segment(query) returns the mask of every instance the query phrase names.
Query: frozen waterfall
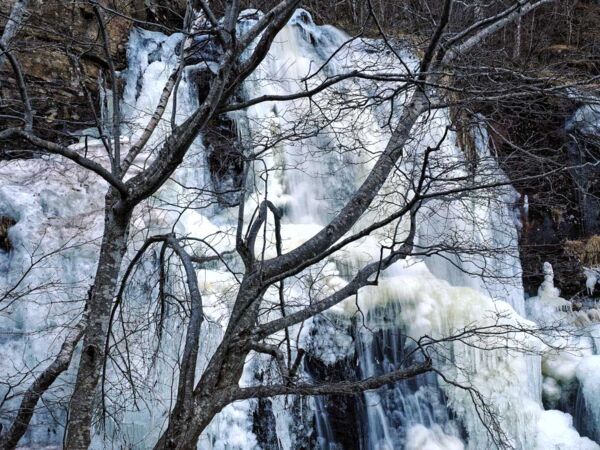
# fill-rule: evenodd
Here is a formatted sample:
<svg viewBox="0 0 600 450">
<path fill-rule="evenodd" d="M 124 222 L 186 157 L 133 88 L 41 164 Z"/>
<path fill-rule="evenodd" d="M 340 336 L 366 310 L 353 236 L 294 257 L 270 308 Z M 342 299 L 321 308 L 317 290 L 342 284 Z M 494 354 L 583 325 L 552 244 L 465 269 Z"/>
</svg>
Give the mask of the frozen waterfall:
<svg viewBox="0 0 600 450">
<path fill-rule="evenodd" d="M 291 331 L 295 345 L 310 351 L 301 376 L 318 381 L 340 375 L 363 377 L 384 373 L 419 357 L 413 344 L 424 336 L 437 340 L 467 329 L 465 338 L 443 343 L 434 354 L 434 365 L 445 380 L 433 373 L 344 400 L 342 411 L 327 397 L 239 401 L 224 409 L 201 436 L 199 450 L 292 450 L 300 448 L 382 450 L 454 450 L 494 448 L 469 391 L 456 385 L 473 386 L 484 396 L 511 444 L 518 449 L 557 450 L 600 449 L 600 417 L 599 350 L 588 333 L 577 337 L 578 354 L 554 352 L 545 357 L 545 346 L 528 332 L 545 320 L 573 321 L 573 311 L 565 311 L 550 278 L 525 308 L 518 251 L 517 220 L 513 206 L 518 196 L 509 185 L 469 194 L 451 195 L 425 203 L 418 216 L 416 255 L 387 269 L 377 287 L 368 287 L 323 316 Z M 56 350 L 65 329 L 75 323 L 79 302 L 87 296 L 101 238 L 104 183 L 83 170 L 56 158 L 7 161 L 0 169 L 0 213 L 16 219 L 9 236 L 15 247 L 10 253 L 0 251 L 0 294 L 17 284 L 0 313 L 0 381 L 15 383 L 26 368 L 44 366 L 49 349 Z M 248 218 L 264 197 L 283 210 L 282 231 L 284 251 L 293 249 L 320 230 L 360 183 L 390 137 L 388 119 L 398 114 L 404 97 L 398 96 L 393 104 L 375 101 L 395 84 L 351 79 L 311 99 L 260 103 L 229 115 L 220 126 L 241 146 L 257 155 L 247 183 L 246 210 Z M 159 289 L 151 280 L 160 258 L 158 250 L 145 257 L 121 314 L 134 316 L 114 336 L 130 335 L 131 365 L 136 367 L 136 379 L 124 379 L 117 356 L 107 366 L 107 420 L 97 425 L 94 448 L 151 448 L 165 425 L 176 383 L 185 312 L 173 307 L 165 311 L 160 351 L 167 356 L 156 360 L 155 326 L 150 319 L 160 312 L 146 301 Z M 242 99 L 295 92 L 352 69 L 382 73 L 401 70 L 395 55 L 377 40 L 353 39 L 332 26 L 316 26 L 307 12 L 299 9 L 276 39 L 267 57 L 236 95 Z M 234 248 L 237 208 L 214 204 L 206 192 L 223 191 L 223 202 L 231 201 L 225 192 L 241 188 L 235 183 L 235 166 L 214 169 L 211 153 L 221 151 L 208 135 L 199 137 L 173 178 L 140 210 L 133 224 L 130 259 L 148 235 L 173 230 L 182 235 L 200 237 L 220 252 Z M 476 151 L 477 171 L 470 172 L 468 157 L 449 125 L 448 111 L 439 110 L 422 120 L 401 162 L 401 169 L 384 186 L 386 197 L 402 202 L 401 192 L 410 192 L 426 147 L 440 147 L 431 155 L 430 174 L 438 179 L 432 192 L 456 189 L 467 184 L 502 184 L 506 179 L 491 153 L 485 128 L 476 123 L 470 131 Z M 135 29 L 130 36 L 123 100 L 123 146 L 133 142 L 158 102 L 165 82 L 177 63 L 182 36 Z M 407 233 L 408 223 L 388 227 L 366 237 L 285 283 L 289 305 L 306 303 L 309 295 L 323 295 L 345 284 L 353 270 L 378 258 L 381 247 L 393 233 Z M 203 368 L 219 341 L 238 285 L 234 272 L 209 264 L 197 271 L 208 321 L 202 331 L 199 370 Z M 66 374 L 45 399 L 23 444 L 32 448 L 61 445 L 72 372 Z M 188 66 L 178 88 L 176 115 L 170 100 L 158 133 L 134 163 L 143 168 L 169 129 L 171 120 L 181 124 L 202 98 L 195 81 L 202 70 L 211 70 L 211 61 Z M 251 385 L 274 371 L 263 357 L 248 359 L 242 382 Z M 515 330 L 508 336 L 485 338 L 469 335 L 469 326 Z M 103 162 L 102 145 L 90 137 L 75 146 Z M 569 391 L 578 396 L 579 412 L 557 410 Z M 418 63 L 409 50 L 397 48 L 409 68 Z M 276 288 L 265 293 L 265 303 L 277 305 Z M 20 296 L 33 292 L 36 306 L 19 302 Z M 259 239 L 272 241 L 274 230 L 270 229 Z M 357 227 L 377 219 L 373 211 Z M 340 436 L 340 429 L 356 440 L 350 443 Z M 10 385 L 0 384 L 0 399 Z M 11 417 L 1 409 L 0 422 Z M 278 314 L 272 307 L 264 319 Z M 121 343 L 111 348 L 118 355 Z"/>
</svg>

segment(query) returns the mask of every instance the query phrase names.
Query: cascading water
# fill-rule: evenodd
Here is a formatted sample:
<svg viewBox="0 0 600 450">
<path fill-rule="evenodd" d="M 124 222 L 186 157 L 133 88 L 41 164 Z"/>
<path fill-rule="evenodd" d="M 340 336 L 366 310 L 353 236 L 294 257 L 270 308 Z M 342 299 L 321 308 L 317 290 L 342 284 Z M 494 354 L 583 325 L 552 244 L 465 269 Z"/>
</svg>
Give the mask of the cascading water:
<svg viewBox="0 0 600 450">
<path fill-rule="evenodd" d="M 469 325 L 531 327 L 533 323 L 520 317 L 525 314 L 517 248 L 517 231 L 511 206 L 516 194 L 509 188 L 497 188 L 484 193 L 454 196 L 426 203 L 419 214 L 416 251 L 436 250 L 394 265 L 383 274 L 379 286 L 366 288 L 325 316 L 293 331 L 293 345 L 307 348 L 314 364 L 305 363 L 305 378 L 316 378 L 336 368 L 355 378 L 380 374 L 410 362 L 415 340 L 425 335 L 440 339 Z M 390 105 L 364 102 L 366 98 L 376 99 L 387 87 L 373 82 L 350 80 L 311 99 L 261 103 L 229 116 L 231 135 L 259 157 L 250 175 L 245 209 L 249 216 L 265 195 L 284 212 L 282 227 L 284 251 L 294 248 L 323 227 L 365 177 L 368 169 L 389 140 Z M 83 171 L 52 159 L 57 171 L 37 180 L 31 173 L 47 170 L 48 160 L 11 161 L 1 172 L 0 211 L 16 220 L 9 234 L 15 248 L 10 254 L 0 251 L 1 288 L 14 285 L 38 253 L 65 250 L 37 264 L 28 286 L 43 292 L 34 308 L 16 301 L 9 315 L 0 315 L 0 349 L 9 357 L 0 362 L 0 371 L 15 381 L 23 368 L 36 366 L 60 340 L 61 330 L 75 319 L 69 302 L 85 299 L 96 259 L 105 185 Z M 468 392 L 431 374 L 352 398 L 357 441 L 342 445 L 327 396 L 315 399 L 276 398 L 265 402 L 245 401 L 228 406 L 216 417 L 200 439 L 199 448 L 231 450 L 302 448 L 384 450 L 480 449 L 492 445 Z M 176 383 L 185 311 L 174 304 L 165 309 L 160 361 L 156 359 L 156 325 L 145 326 L 159 313 L 143 301 L 155 297 L 157 286 L 149 282 L 160 258 L 158 251 L 146 257 L 121 313 L 140 318 L 115 331 L 117 336 L 128 334 L 136 380 L 124 380 L 117 359 L 107 364 L 108 417 L 94 441 L 95 448 L 150 448 L 164 427 Z M 568 413 L 542 410 L 542 377 L 539 344 L 523 331 L 510 336 L 515 349 L 497 348 L 493 340 L 487 350 L 458 340 L 444 344 L 437 353 L 436 367 L 448 380 L 477 388 L 490 403 L 516 449 L 598 449 L 597 445 L 578 434 Z M 277 37 L 267 57 L 244 84 L 240 98 L 295 92 L 350 69 L 381 72 L 401 70 L 381 42 L 357 39 L 348 43 L 348 36 L 331 26 L 316 26 L 307 12 L 299 10 Z M 184 163 L 133 223 L 132 246 L 137 248 L 147 235 L 174 229 L 178 234 L 204 237 L 218 251 L 233 249 L 236 208 L 215 207 L 201 192 L 237 188 L 225 179 L 235 175 L 234 165 L 216 173 L 208 153 L 220 149 L 206 135 L 195 142 Z M 430 176 L 439 178 L 432 190 L 450 190 L 468 183 L 504 182 L 506 178 L 490 154 L 484 128 L 476 125 L 471 131 L 477 156 L 477 172 L 472 174 L 445 111 L 437 111 L 420 126 L 402 161 L 402 175 L 394 175 L 384 187 L 385 198 L 401 201 L 396 192 L 409 192 L 422 162 L 423 148 L 440 146 L 430 159 Z M 134 140 L 158 102 L 162 88 L 176 64 L 182 36 L 135 30 L 130 39 L 123 105 L 125 145 Z M 286 282 L 287 305 L 305 304 L 309 295 L 323 295 L 343 285 L 356 268 L 379 257 L 380 244 L 390 237 L 386 228 Z M 197 270 L 209 324 L 202 329 L 199 370 L 203 368 L 222 334 L 237 285 L 235 275 L 214 265 Z M 556 365 L 544 358 L 544 394 L 551 397 L 552 387 L 576 378 L 580 384 L 581 432 L 598 440 L 600 393 L 594 375 L 598 357 L 583 357 L 582 364 L 566 363 L 563 354 Z M 212 63 L 192 61 L 178 88 L 176 115 L 170 100 L 159 130 L 135 164 L 143 166 L 167 134 L 172 120 L 180 124 L 197 106 L 202 93 L 194 82 Z M 43 406 L 23 444 L 33 446 L 60 445 L 65 403 Z M 253 384 L 272 373 L 266 358 L 249 359 L 241 384 Z M 553 318 L 556 300 L 547 311 L 532 300 L 529 319 Z M 261 410 L 276 433 L 265 433 L 252 417 Z M 59 384 L 47 398 L 64 399 L 68 390 Z M 101 145 L 90 141 L 87 150 L 102 161 Z M 417 63 L 409 51 L 398 49 L 410 68 Z M 277 304 L 276 293 L 269 290 L 264 301 Z M 561 378 L 559 367 L 570 367 L 571 377 Z M 403 97 L 395 99 L 394 112 L 401 110 Z M 357 226 L 376 219 L 371 212 Z M 60 172 L 63 166 L 72 168 L 68 178 Z M 273 256 L 272 246 L 266 246 L 267 257 Z M 184 290 L 179 280 L 171 288 Z M 404 222 L 398 233 L 407 232 Z M 320 106 L 316 116 L 309 112 Z"/>
<path fill-rule="evenodd" d="M 363 395 L 363 416 L 366 420 L 367 425 L 361 448 L 370 449 L 389 449 L 410 447 L 416 430 L 424 430 L 428 433 L 437 434 L 436 439 L 443 441 L 448 448 L 463 448 L 459 438 L 460 434 L 457 424 L 451 420 L 443 392 L 439 388 L 435 375 L 431 374 L 413 380 L 403 381 L 391 386 L 375 391 L 368 392 Z M 398 369 L 413 361 L 408 355 L 411 347 L 404 332 L 393 319 L 401 316 L 401 306 L 397 303 L 391 303 L 368 311 L 365 318 L 365 325 L 357 335 L 358 345 L 359 376 L 366 377 L 380 375 Z"/>
</svg>

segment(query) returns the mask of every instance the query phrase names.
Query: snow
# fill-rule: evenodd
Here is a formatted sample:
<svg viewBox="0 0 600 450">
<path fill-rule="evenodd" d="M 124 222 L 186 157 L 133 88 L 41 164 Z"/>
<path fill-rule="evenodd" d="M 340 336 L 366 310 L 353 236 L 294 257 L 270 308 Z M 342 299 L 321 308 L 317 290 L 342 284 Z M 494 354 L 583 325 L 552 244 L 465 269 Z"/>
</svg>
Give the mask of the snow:
<svg viewBox="0 0 600 450">
<path fill-rule="evenodd" d="M 598 450 L 600 446 L 586 437 L 581 437 L 573 427 L 573 420 L 570 415 L 557 410 L 543 411 L 537 425 L 537 441 L 536 450 Z"/>
<path fill-rule="evenodd" d="M 586 277 L 586 285 L 587 291 L 590 296 L 593 296 L 596 284 L 598 283 L 600 276 L 600 268 L 596 267 L 592 267 L 590 268 L 584 267 L 584 274 Z"/>
<path fill-rule="evenodd" d="M 552 266 L 547 261 L 544 265 L 545 279 L 538 291 L 538 296 L 527 299 L 528 316 L 540 324 L 557 330 L 555 335 L 546 337 L 547 341 L 554 349 L 545 352 L 542 359 L 543 387 L 543 396 L 548 405 L 557 406 L 576 391 L 579 367 L 587 362 L 598 349 L 594 343 L 598 336 L 597 331 L 598 314 L 595 309 L 574 312 L 570 302 L 559 296 L 560 292 L 554 285 Z"/>
<path fill-rule="evenodd" d="M 592 104 L 586 104 L 578 108 L 565 127 L 569 130 L 576 129 L 591 136 L 595 136 L 600 134 L 600 105 L 596 102 Z"/>
<path fill-rule="evenodd" d="M 419 424 L 411 427 L 407 432 L 408 437 L 405 450 L 464 450 L 464 444 L 456 437 L 446 435 L 437 425 L 431 428 L 427 428 L 424 426 Z"/>
</svg>

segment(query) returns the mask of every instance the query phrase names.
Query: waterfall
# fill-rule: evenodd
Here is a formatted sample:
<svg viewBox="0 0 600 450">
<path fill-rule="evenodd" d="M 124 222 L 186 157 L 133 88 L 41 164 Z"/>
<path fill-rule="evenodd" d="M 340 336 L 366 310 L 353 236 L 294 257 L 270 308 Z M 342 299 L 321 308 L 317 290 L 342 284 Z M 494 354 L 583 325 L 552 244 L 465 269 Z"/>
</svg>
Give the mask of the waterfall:
<svg viewBox="0 0 600 450">
<path fill-rule="evenodd" d="M 518 196 L 509 185 L 467 195 L 451 195 L 425 203 L 418 216 L 416 255 L 385 270 L 377 287 L 370 287 L 292 332 L 294 349 L 304 347 L 309 353 L 302 378 L 318 381 L 341 374 L 354 378 L 378 375 L 418 359 L 414 343 L 425 335 L 439 340 L 471 325 L 520 329 L 510 335 L 510 349 L 500 345 L 497 337 L 476 344 L 477 336 L 441 344 L 434 357 L 435 368 L 448 379 L 444 380 L 433 373 L 344 400 L 348 421 L 341 424 L 330 398 L 286 398 L 237 402 L 223 409 L 200 438 L 199 450 L 295 449 L 300 448 L 382 450 L 480 449 L 494 446 L 469 393 L 452 382 L 477 388 L 490 404 L 512 445 L 519 449 L 600 449 L 587 437 L 598 440 L 600 397 L 597 380 L 598 357 L 584 351 L 572 362 L 565 353 L 541 358 L 545 347 L 526 332 L 542 319 L 555 318 L 558 293 L 548 291 L 554 300 L 537 309 L 538 298 L 529 300 L 526 314 L 517 244 L 518 234 L 514 205 Z M 320 230 L 362 182 L 391 135 L 388 121 L 402 109 L 402 94 L 391 105 L 372 100 L 396 85 L 365 80 L 349 80 L 310 99 L 260 103 L 228 116 L 218 125 L 236 144 L 260 156 L 251 169 L 245 208 L 247 221 L 265 195 L 283 211 L 282 231 L 284 252 L 293 249 Z M 49 351 L 57 348 L 63 328 L 75 321 L 74 303 L 84 299 L 90 286 L 101 235 L 105 183 L 70 164 L 51 157 L 52 171 L 45 160 L 10 161 L 1 169 L 0 212 L 16 219 L 9 235 L 16 248 L 9 254 L 0 251 L 1 288 L 14 284 L 39 253 L 65 249 L 37 265 L 28 284 L 42 292 L 33 308 L 17 302 L 10 315 L 0 315 L 0 353 L 9 356 L 0 361 L 0 372 L 16 380 L 21 370 L 41 364 Z M 158 249 L 145 257 L 122 312 L 138 318 L 115 331 L 117 337 L 129 333 L 136 378 L 128 381 L 120 370 L 118 356 L 107 365 L 108 420 L 101 425 L 92 445 L 96 448 L 151 448 L 165 426 L 176 384 L 186 311 L 172 302 L 163 312 L 146 300 L 156 296 L 157 285 L 151 281 L 160 257 Z M 180 235 L 201 236 L 218 251 L 234 249 L 237 212 L 226 192 L 238 189 L 235 164 L 215 170 L 210 154 L 224 150 L 208 134 L 197 139 L 174 176 L 141 211 L 132 225 L 132 255 L 148 235 L 174 230 Z M 289 94 L 351 69 L 378 72 L 401 70 L 395 56 L 378 40 L 353 39 L 332 26 L 316 26 L 307 12 L 299 9 L 275 40 L 263 63 L 251 74 L 236 97 Z M 473 173 L 446 111 L 435 111 L 415 128 L 415 138 L 406 148 L 400 171 L 383 186 L 387 198 L 402 203 L 401 192 L 409 193 L 423 161 L 423 148 L 440 146 L 431 157 L 430 172 L 441 179 L 432 189 L 440 191 L 508 180 L 491 153 L 485 128 L 478 122 L 468 132 L 473 136 L 478 170 Z M 130 36 L 123 102 L 123 145 L 134 143 L 159 100 L 162 88 L 177 63 L 183 37 L 136 29 Z M 409 224 L 402 222 L 396 231 L 388 227 L 366 237 L 286 282 L 289 307 L 307 302 L 308 294 L 323 296 L 343 286 L 356 269 L 377 258 L 392 232 L 406 234 Z M 207 319 L 200 341 L 198 372 L 202 371 L 219 342 L 239 283 L 234 275 L 214 264 L 197 270 Z M 170 100 L 158 131 L 134 164 L 143 168 L 168 134 L 172 120 L 179 125 L 195 110 L 203 94 L 196 81 L 213 64 L 191 60 L 178 86 L 176 115 Z M 31 446 L 60 445 L 65 418 L 65 400 L 73 374 L 72 369 L 49 394 L 23 444 Z M 573 417 L 559 410 L 544 410 L 542 402 L 577 379 L 581 408 L 573 427 Z M 247 361 L 241 385 L 252 385 L 275 376 L 267 358 L 253 356 Z M 91 139 L 73 146 L 101 162 L 105 158 L 101 144 Z M 376 207 L 361 220 L 356 229 L 377 219 L 377 208 L 385 212 L 394 206 L 376 199 Z M 408 48 L 397 48 L 409 68 L 416 68 L 417 60 Z M 160 347 L 156 344 L 157 327 L 151 319 L 164 314 Z M 270 288 L 265 295 L 267 305 L 278 305 L 277 292 Z M 272 240 L 274 230 L 269 227 L 256 245 Z M 349 444 L 339 440 L 343 429 L 357 439 Z M 217 205 L 205 192 L 224 191 Z M 263 319 L 278 317 L 277 308 L 266 308 Z M 171 289 L 184 291 L 182 280 L 174 280 Z M 267 245 L 265 257 L 275 256 L 273 245 Z M 435 249 L 434 254 L 418 254 L 426 249 Z M 318 107 L 322 112 L 316 116 L 308 113 Z"/>
<path fill-rule="evenodd" d="M 436 438 L 449 448 L 463 448 L 459 438 L 460 432 L 457 423 L 451 420 L 444 393 L 440 390 L 435 375 L 431 374 L 414 380 L 404 381 L 382 389 L 365 393 L 363 397 L 363 413 L 367 423 L 365 437 L 361 448 L 374 448 L 390 449 L 415 446 L 410 440 L 415 441 L 415 435 L 424 430 L 428 433 L 435 432 Z M 406 336 L 393 320 L 402 314 L 401 305 L 394 301 L 384 305 L 369 309 L 365 318 L 365 325 L 358 334 L 359 375 L 363 377 L 378 375 L 400 368 L 414 359 L 409 356 L 410 345 Z"/>
</svg>

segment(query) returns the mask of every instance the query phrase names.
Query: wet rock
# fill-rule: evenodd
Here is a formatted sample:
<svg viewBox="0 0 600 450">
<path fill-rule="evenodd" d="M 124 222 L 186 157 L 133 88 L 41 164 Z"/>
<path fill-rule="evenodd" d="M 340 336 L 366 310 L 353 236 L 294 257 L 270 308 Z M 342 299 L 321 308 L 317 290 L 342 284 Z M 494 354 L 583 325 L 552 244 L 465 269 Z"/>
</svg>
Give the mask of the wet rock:
<svg viewBox="0 0 600 450">
<path fill-rule="evenodd" d="M 16 224 L 16 221 L 12 218 L 8 216 L 0 216 L 0 251 L 9 252 L 12 248 L 12 244 L 9 238 L 8 232 L 10 228 Z"/>
<path fill-rule="evenodd" d="M 271 400 L 262 398 L 257 400 L 257 406 L 253 413 L 252 424 L 252 430 L 256 437 L 260 447 L 265 450 L 278 450 L 278 440 L 276 430 L 276 425 L 272 407 Z"/>
<path fill-rule="evenodd" d="M 188 65 L 204 64 L 208 65 L 218 63 L 219 60 L 222 54 L 222 49 L 211 36 L 205 35 L 196 35 L 191 41 L 185 49 L 185 64 Z M 177 52 L 180 54 L 181 50 L 178 46 Z"/>
<path fill-rule="evenodd" d="M 203 137 L 206 148 L 207 159 L 213 188 L 216 193 L 219 202 L 224 206 L 236 206 L 239 202 L 239 193 L 242 186 L 243 159 L 242 146 L 239 140 L 234 121 L 224 115 L 212 121 Z"/>
<path fill-rule="evenodd" d="M 320 431 L 321 437 L 327 437 L 331 449 L 357 450 L 360 448 L 361 436 L 361 424 L 359 418 L 359 410 L 361 406 L 361 396 L 339 395 L 331 395 L 315 399 L 320 404 L 318 409 L 322 415 L 321 428 L 327 428 Z M 316 354 L 308 351 L 304 359 L 305 369 L 310 375 L 316 384 L 349 380 L 357 380 L 356 364 L 356 354 L 352 353 L 333 361 L 325 361 Z M 320 340 L 318 334 L 326 328 L 332 326 L 325 320 L 315 320 L 316 325 L 311 333 L 315 333 L 313 340 Z M 332 332 L 343 333 L 342 329 L 337 329 Z M 352 330 L 346 330 L 348 334 L 352 334 Z M 320 421 L 317 416 L 316 421 Z"/>
</svg>

